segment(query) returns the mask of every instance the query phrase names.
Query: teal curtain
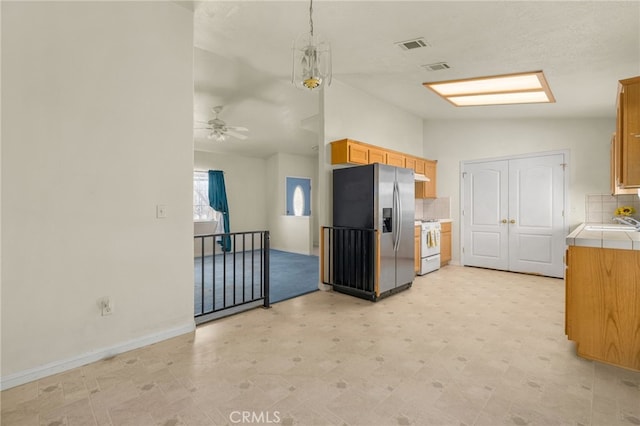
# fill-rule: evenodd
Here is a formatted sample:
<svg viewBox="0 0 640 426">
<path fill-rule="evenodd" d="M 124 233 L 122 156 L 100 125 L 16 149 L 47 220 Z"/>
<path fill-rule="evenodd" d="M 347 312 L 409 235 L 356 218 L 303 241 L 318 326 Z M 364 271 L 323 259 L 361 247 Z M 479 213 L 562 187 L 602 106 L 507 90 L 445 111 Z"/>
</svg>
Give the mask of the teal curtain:
<svg viewBox="0 0 640 426">
<path fill-rule="evenodd" d="M 230 233 L 229 218 L 229 211 L 223 171 L 215 170 L 209 170 L 208 175 L 209 185 L 208 189 L 209 203 L 212 208 L 217 211 L 222 213 L 223 219 L 224 233 Z M 223 251 L 227 252 L 231 250 L 231 239 L 229 235 L 226 235 L 218 242 L 221 246 Z"/>
</svg>

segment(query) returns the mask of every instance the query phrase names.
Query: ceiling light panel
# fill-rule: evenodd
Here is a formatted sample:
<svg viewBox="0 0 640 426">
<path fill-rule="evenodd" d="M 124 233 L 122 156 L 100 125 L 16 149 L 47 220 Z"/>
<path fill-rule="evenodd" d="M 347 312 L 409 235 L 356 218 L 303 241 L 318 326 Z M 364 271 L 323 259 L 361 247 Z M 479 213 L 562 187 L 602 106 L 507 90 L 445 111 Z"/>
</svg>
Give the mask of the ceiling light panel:
<svg viewBox="0 0 640 426">
<path fill-rule="evenodd" d="M 470 106 L 493 105 L 515 104 L 536 103 L 544 103 L 549 101 L 544 91 L 537 91 L 533 92 L 520 92 L 496 94 L 485 94 L 465 96 L 452 96 L 447 99 L 456 106 Z"/>
<path fill-rule="evenodd" d="M 555 101 L 542 71 L 513 74 L 429 83 L 423 83 L 424 86 L 430 89 L 446 100 L 457 106 L 472 106 L 529 103 L 551 103 Z"/>
</svg>

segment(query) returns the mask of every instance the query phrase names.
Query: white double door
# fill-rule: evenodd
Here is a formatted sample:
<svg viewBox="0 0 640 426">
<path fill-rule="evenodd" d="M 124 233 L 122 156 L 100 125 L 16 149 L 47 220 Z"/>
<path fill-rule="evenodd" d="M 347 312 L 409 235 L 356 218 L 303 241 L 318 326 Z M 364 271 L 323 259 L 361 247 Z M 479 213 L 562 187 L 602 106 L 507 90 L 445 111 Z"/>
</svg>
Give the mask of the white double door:
<svg viewBox="0 0 640 426">
<path fill-rule="evenodd" d="M 462 261 L 464 265 L 535 274 L 562 278 L 564 273 L 563 257 L 566 233 L 564 216 L 565 202 L 565 152 L 489 161 L 462 163 L 463 204 L 462 209 L 463 239 Z"/>
</svg>

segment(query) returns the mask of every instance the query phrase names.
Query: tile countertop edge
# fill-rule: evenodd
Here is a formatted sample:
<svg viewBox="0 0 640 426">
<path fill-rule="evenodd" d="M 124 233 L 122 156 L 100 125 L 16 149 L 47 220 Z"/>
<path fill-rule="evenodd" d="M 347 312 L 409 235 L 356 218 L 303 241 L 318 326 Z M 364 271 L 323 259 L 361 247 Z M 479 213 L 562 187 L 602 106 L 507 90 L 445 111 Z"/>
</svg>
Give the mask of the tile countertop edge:
<svg viewBox="0 0 640 426">
<path fill-rule="evenodd" d="M 640 232 L 634 231 L 627 232 L 613 231 L 588 231 L 584 230 L 585 226 L 590 225 L 587 223 L 582 223 L 566 237 L 566 244 L 570 246 L 577 246 L 603 248 L 633 250 L 640 250 Z"/>
</svg>

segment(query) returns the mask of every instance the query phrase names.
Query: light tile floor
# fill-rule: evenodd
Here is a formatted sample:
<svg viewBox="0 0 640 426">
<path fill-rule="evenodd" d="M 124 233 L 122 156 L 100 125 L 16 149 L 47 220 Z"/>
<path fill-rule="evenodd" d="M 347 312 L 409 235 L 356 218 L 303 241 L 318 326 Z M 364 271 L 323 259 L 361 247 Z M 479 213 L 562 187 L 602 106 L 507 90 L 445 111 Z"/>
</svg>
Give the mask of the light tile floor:
<svg viewBox="0 0 640 426">
<path fill-rule="evenodd" d="M 564 336 L 564 285 L 562 280 L 455 266 L 451 266 L 417 279 L 411 289 L 374 303 L 333 292 L 317 292 L 274 305 L 272 309 L 257 309 L 200 326 L 195 332 L 2 392 L 2 425 L 159 425 L 163 426 L 257 424 L 309 425 L 640 425 L 640 373 L 577 358 L 574 344 Z"/>
</svg>

